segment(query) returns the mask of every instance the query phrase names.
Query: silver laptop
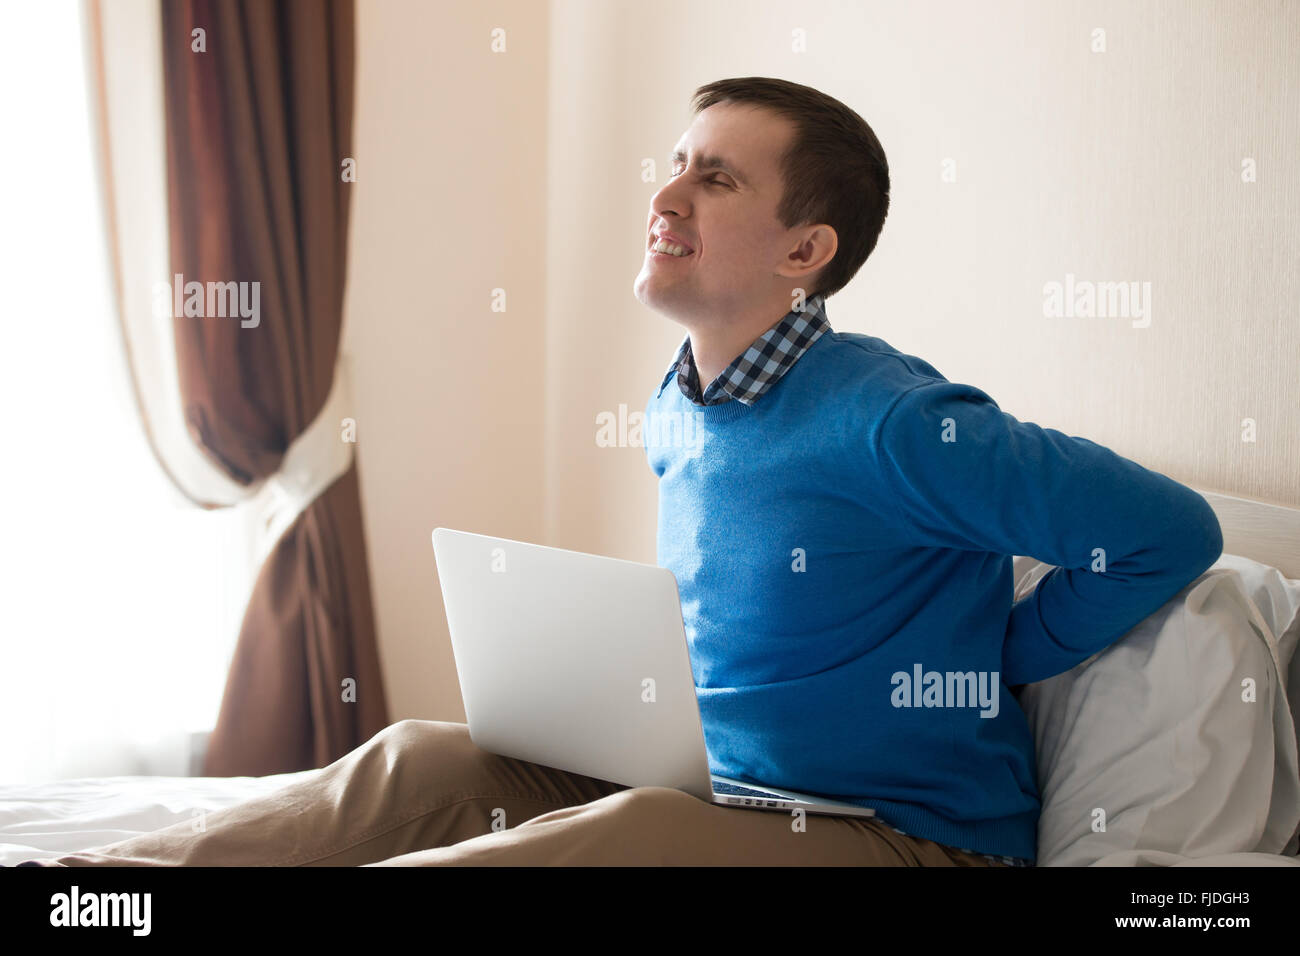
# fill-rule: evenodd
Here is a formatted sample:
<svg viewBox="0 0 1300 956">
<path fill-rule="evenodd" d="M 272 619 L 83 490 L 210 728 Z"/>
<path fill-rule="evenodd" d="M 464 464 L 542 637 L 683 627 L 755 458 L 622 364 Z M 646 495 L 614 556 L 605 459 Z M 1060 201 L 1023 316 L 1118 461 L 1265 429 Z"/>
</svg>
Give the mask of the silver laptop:
<svg viewBox="0 0 1300 956">
<path fill-rule="evenodd" d="M 679 789 L 712 803 L 757 809 L 871 817 L 874 809 L 785 789 L 711 775 L 675 577 L 662 567 L 437 527 L 431 535 L 471 740 L 485 750 L 628 786 L 661 786 Z"/>
</svg>

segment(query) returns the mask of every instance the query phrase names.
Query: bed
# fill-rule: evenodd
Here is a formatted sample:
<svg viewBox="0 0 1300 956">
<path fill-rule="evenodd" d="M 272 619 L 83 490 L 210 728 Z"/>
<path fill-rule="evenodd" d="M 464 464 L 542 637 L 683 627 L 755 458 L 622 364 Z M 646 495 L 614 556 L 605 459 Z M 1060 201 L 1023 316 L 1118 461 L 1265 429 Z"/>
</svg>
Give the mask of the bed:
<svg viewBox="0 0 1300 956">
<path fill-rule="evenodd" d="M 1039 833 L 1039 866 L 1300 866 L 1300 783 L 1296 735 L 1300 709 L 1300 511 L 1197 489 L 1213 506 L 1224 532 L 1224 557 L 1162 609 L 1113 645 L 1069 672 L 1023 689 L 1020 700 L 1034 729 L 1043 812 Z M 319 772 L 308 770 L 267 776 L 231 778 L 119 776 L 0 786 L 0 864 L 7 865 L 112 843 L 229 806 Z M 1134 723 L 1129 713 L 1116 725 L 1113 707 L 1104 706 L 1106 695 L 1143 700 L 1143 734 L 1131 742 L 1123 739 Z M 1028 593 L 1051 567 L 1026 556 L 1014 557 L 1015 597 Z M 1243 704 L 1242 681 L 1250 681 L 1250 706 Z"/>
<path fill-rule="evenodd" d="M 265 793 L 319 771 L 309 770 L 258 777 L 205 777 L 117 776 L 71 779 L 34 784 L 0 784 L 0 864 L 13 866 L 24 860 L 58 856 L 78 850 L 105 845 L 181 822 L 197 820 L 201 813 L 212 812 Z"/>
</svg>

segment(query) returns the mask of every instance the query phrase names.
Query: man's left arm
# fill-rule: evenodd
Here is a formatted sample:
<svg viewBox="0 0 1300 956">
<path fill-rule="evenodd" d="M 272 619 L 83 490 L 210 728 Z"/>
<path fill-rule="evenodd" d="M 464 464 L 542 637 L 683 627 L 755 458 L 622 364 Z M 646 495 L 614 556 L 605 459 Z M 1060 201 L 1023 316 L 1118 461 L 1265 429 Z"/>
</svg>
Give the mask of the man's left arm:
<svg viewBox="0 0 1300 956">
<path fill-rule="evenodd" d="M 1003 680 L 1010 686 L 1041 680 L 1067 670 L 1117 640 L 1215 562 L 1222 552 L 1222 532 L 1207 500 L 1191 489 L 1088 440 L 1013 418 L 977 387 L 958 383 L 934 382 L 915 386 L 896 398 L 875 432 L 875 458 L 894 494 L 891 504 L 910 544 L 1031 556 L 1056 566 L 1029 595 L 1012 605 L 1003 648 Z"/>
</svg>

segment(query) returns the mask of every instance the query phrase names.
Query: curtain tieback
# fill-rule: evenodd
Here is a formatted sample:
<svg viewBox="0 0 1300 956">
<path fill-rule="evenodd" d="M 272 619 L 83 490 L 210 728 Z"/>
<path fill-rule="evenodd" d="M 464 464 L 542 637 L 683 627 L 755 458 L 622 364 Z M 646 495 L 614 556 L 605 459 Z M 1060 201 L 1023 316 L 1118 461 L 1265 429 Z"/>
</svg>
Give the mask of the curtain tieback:
<svg viewBox="0 0 1300 956">
<path fill-rule="evenodd" d="M 286 450 L 279 469 L 264 480 L 247 503 L 254 515 L 257 554 L 254 567 L 261 568 L 281 537 L 307 507 L 351 467 L 354 456 L 354 440 L 345 440 L 341 432 L 342 422 L 350 408 L 350 389 L 344 356 L 340 353 L 337 359 L 330 393 L 319 414 Z"/>
</svg>

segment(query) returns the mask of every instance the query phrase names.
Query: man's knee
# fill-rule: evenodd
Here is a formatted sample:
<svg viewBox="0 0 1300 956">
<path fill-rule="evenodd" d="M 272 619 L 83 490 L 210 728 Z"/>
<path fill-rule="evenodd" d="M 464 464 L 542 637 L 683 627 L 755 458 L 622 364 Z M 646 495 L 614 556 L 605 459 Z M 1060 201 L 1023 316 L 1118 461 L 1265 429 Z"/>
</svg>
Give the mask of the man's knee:
<svg viewBox="0 0 1300 956">
<path fill-rule="evenodd" d="M 450 755 L 476 749 L 469 737 L 467 725 L 457 723 L 415 719 L 404 719 L 393 723 L 377 733 L 371 740 L 372 744 L 395 756 L 399 755 L 407 759 L 422 760 L 433 759 L 436 754 L 439 759 L 447 759 Z"/>
</svg>

